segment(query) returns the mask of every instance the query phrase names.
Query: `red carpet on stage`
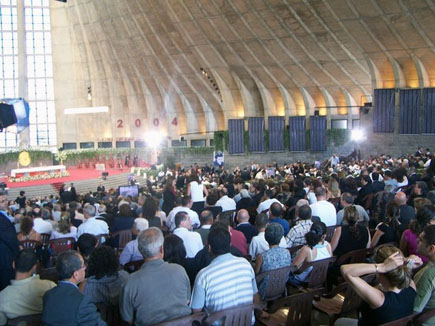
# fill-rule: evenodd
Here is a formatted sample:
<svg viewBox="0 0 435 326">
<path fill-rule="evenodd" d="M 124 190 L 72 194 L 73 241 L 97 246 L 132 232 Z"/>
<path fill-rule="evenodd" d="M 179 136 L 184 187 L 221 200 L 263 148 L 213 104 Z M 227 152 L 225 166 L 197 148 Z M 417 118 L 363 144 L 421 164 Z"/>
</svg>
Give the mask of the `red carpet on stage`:
<svg viewBox="0 0 435 326">
<path fill-rule="evenodd" d="M 21 182 L 9 182 L 7 178 L 6 183 L 8 188 L 16 188 L 32 186 L 46 185 L 48 184 L 59 185 L 63 183 L 68 183 L 80 180 L 91 179 L 96 179 L 101 178 L 101 171 L 97 171 L 96 169 L 90 169 L 73 167 L 65 169 L 71 175 L 68 177 L 56 178 L 44 180 L 40 180 Z M 132 168 L 116 169 L 110 169 L 110 168 L 105 171 L 109 173 L 109 176 L 116 175 L 129 172 Z"/>
</svg>

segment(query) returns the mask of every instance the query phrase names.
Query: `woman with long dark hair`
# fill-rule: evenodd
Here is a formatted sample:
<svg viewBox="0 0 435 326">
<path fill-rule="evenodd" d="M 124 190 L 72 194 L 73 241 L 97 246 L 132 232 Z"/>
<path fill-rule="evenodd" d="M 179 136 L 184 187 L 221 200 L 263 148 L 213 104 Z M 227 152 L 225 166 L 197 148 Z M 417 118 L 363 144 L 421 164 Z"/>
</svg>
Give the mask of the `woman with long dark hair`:
<svg viewBox="0 0 435 326">
<path fill-rule="evenodd" d="M 399 219 L 400 213 L 398 204 L 393 201 L 389 201 L 386 206 L 386 216 L 383 221 L 377 225 L 376 230 L 371 243 L 371 249 L 379 245 L 389 243 L 394 243 L 398 244 L 400 239 L 400 224 Z"/>
<path fill-rule="evenodd" d="M 358 223 L 360 217 L 356 207 L 352 205 L 345 208 L 344 211 L 343 221 L 343 225 L 336 227 L 334 235 L 331 241 L 331 246 L 335 256 L 339 257 L 351 251 L 352 251 L 369 247 L 369 242 L 370 238 L 368 228 Z"/>
<path fill-rule="evenodd" d="M 166 217 L 168 215 L 171 210 L 175 207 L 176 189 L 176 179 L 169 177 L 166 182 L 163 192 L 163 199 L 162 210 L 166 213 Z"/>
</svg>

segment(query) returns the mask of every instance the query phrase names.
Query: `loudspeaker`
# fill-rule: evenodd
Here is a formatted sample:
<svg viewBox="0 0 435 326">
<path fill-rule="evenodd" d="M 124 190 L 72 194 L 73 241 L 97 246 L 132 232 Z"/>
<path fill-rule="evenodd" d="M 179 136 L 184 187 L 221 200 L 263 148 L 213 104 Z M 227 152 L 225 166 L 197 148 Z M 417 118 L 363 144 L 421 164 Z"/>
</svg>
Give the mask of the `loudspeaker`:
<svg viewBox="0 0 435 326">
<path fill-rule="evenodd" d="M 3 128 L 6 128 L 17 123 L 17 117 L 16 117 L 13 105 L 10 105 L 2 103 L 0 105 L 0 130 L 1 132 Z"/>
<path fill-rule="evenodd" d="M 368 106 L 364 106 L 360 107 L 360 113 L 367 114 L 369 113 L 370 109 L 370 107 Z"/>
<path fill-rule="evenodd" d="M 180 136 L 179 141 L 181 142 L 185 140 L 186 139 L 182 136 Z"/>
<path fill-rule="evenodd" d="M 314 116 L 319 116 L 319 110 L 315 110 L 314 112 Z"/>
</svg>

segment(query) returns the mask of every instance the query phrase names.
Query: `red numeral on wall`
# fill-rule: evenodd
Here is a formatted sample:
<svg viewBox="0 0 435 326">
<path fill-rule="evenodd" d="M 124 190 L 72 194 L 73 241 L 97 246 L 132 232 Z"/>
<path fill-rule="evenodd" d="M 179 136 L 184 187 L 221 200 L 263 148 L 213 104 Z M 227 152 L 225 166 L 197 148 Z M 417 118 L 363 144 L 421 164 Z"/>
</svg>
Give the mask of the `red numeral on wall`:
<svg viewBox="0 0 435 326">
<path fill-rule="evenodd" d="M 142 127 L 141 126 L 141 120 L 140 119 L 136 119 L 135 122 L 135 126 L 138 128 Z"/>
<path fill-rule="evenodd" d="M 117 128 L 123 128 L 123 120 L 119 119 L 118 121 L 117 119 Z"/>
</svg>

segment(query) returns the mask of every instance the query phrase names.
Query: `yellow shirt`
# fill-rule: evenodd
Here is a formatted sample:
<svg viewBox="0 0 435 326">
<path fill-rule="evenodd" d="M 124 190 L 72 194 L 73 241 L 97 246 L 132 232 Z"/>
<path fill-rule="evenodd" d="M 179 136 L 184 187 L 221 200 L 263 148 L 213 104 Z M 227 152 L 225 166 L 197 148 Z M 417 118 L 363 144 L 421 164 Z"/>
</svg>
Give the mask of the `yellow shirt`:
<svg viewBox="0 0 435 326">
<path fill-rule="evenodd" d="M 54 282 L 47 280 L 40 280 L 39 275 L 37 275 L 21 280 L 11 280 L 11 285 L 7 286 L 4 290 L 0 292 L 0 325 L 6 324 L 8 318 L 14 318 L 22 316 L 41 313 L 43 308 L 43 302 L 42 298 L 46 291 L 56 286 Z"/>
</svg>

